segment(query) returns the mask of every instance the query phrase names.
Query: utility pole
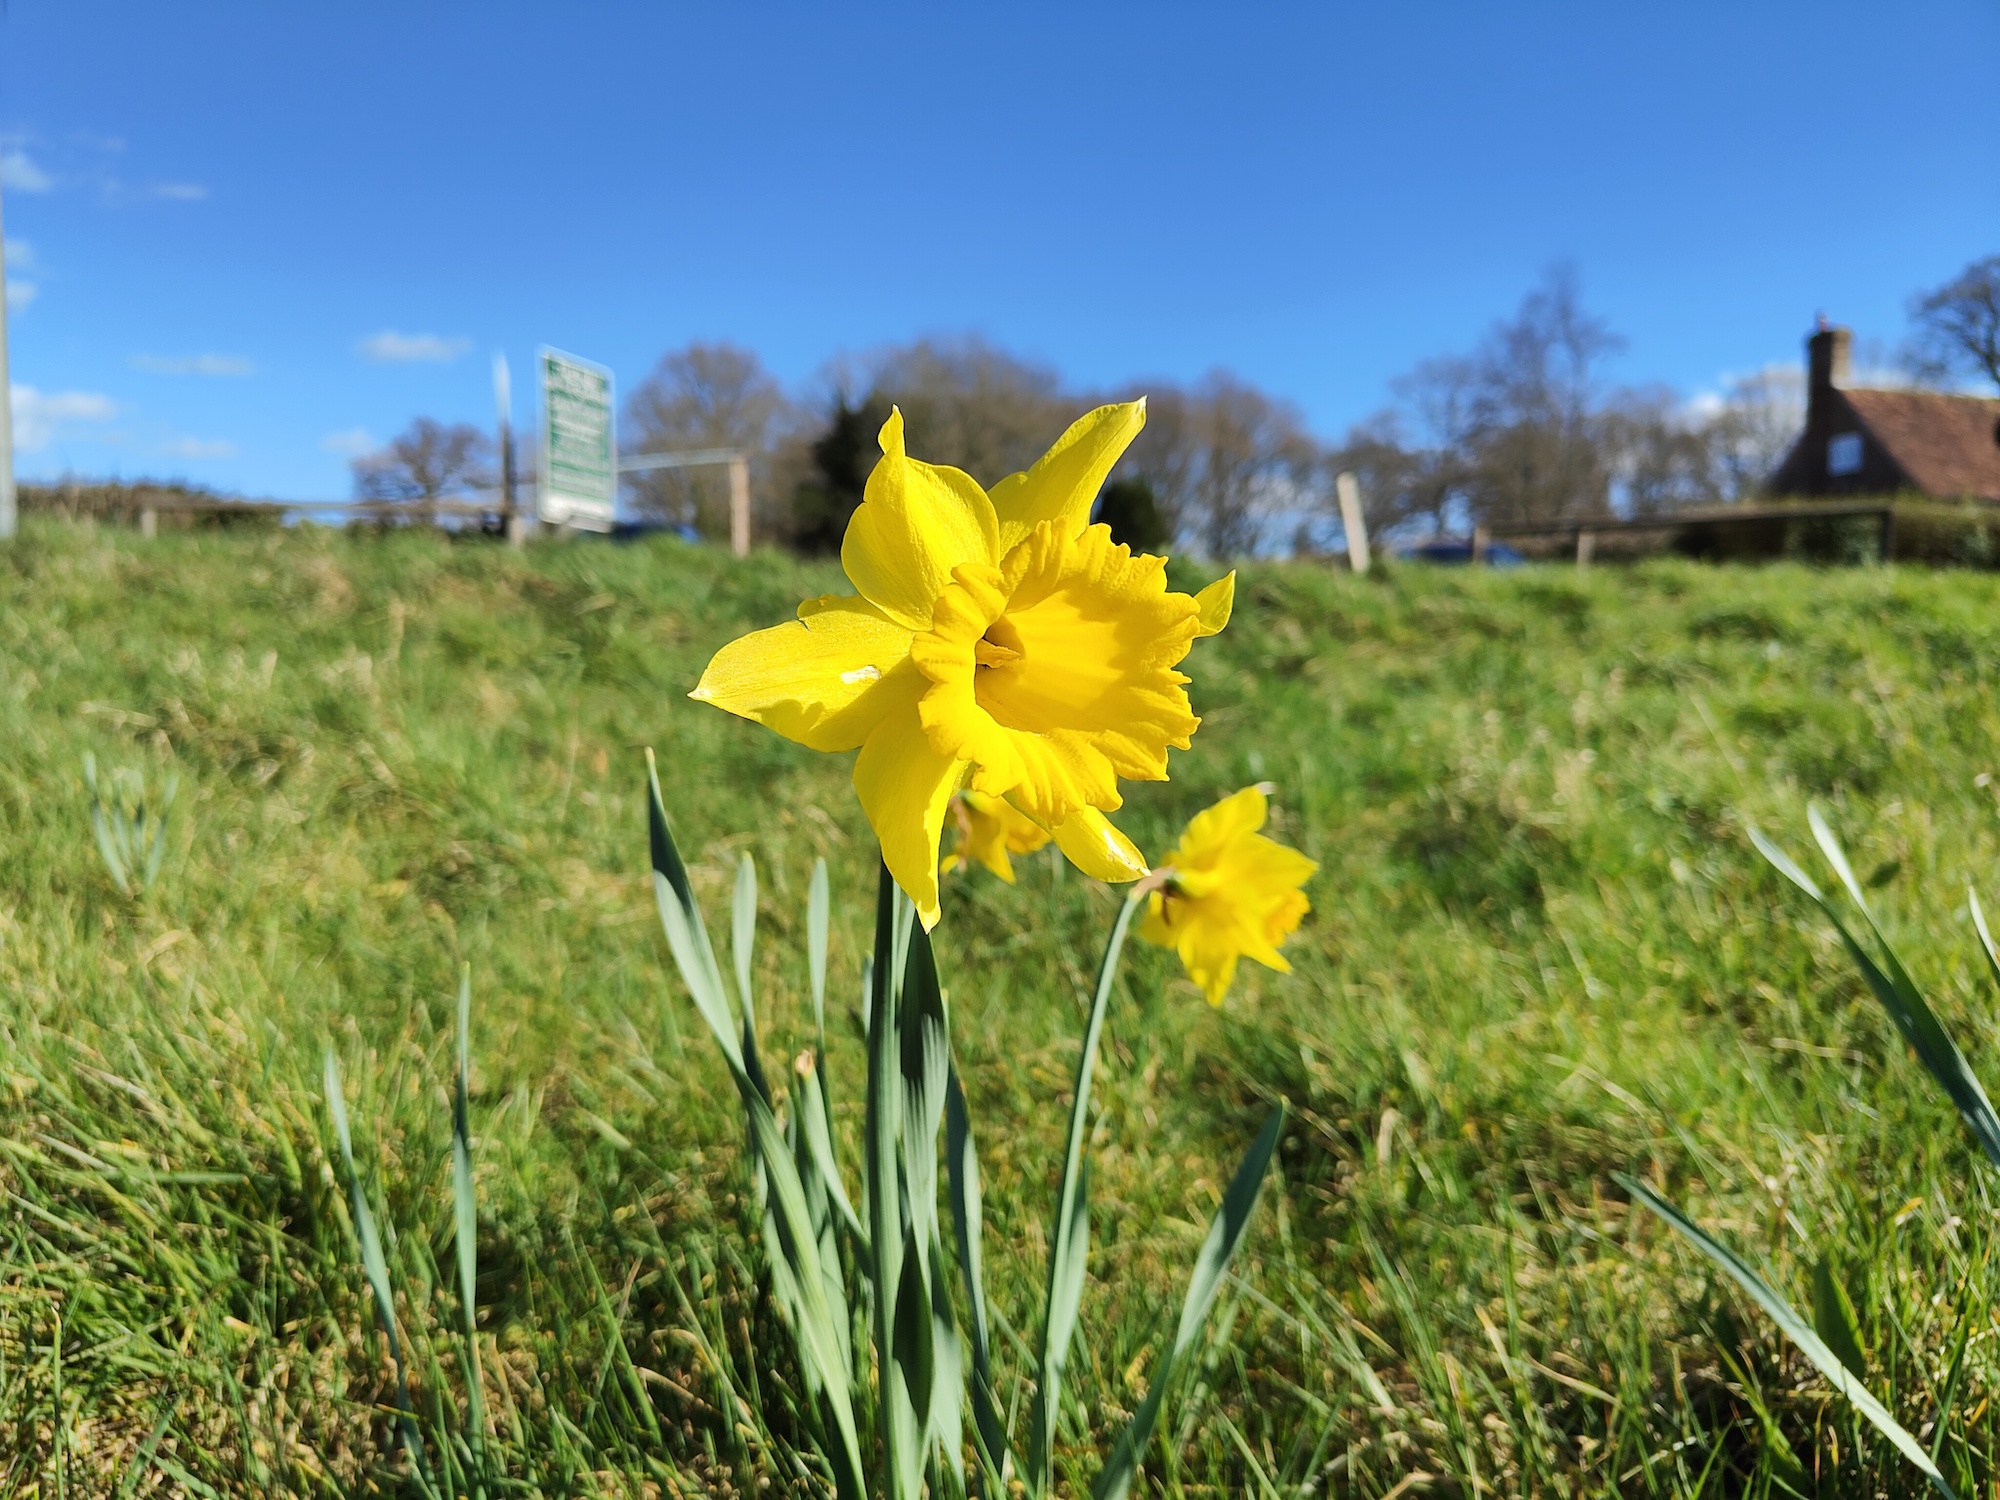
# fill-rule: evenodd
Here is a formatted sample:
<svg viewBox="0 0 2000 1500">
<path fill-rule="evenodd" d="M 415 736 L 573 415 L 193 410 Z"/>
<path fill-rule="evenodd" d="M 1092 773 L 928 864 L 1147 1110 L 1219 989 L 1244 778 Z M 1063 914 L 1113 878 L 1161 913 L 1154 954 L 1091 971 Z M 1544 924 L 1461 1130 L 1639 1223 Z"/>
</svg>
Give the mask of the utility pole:
<svg viewBox="0 0 2000 1500">
<path fill-rule="evenodd" d="M 509 367 L 504 353 L 495 353 L 493 361 L 494 388 L 498 418 L 498 443 L 501 467 L 501 493 L 505 533 L 509 546 L 520 547 L 526 543 L 527 523 L 518 506 L 516 490 L 515 453 L 511 425 L 511 384 Z"/>
<path fill-rule="evenodd" d="M 4 215 L 0 215 L 0 540 L 13 537 L 17 528 L 17 505 L 14 479 L 10 383 L 7 352 L 7 315 L 5 289 Z"/>
</svg>

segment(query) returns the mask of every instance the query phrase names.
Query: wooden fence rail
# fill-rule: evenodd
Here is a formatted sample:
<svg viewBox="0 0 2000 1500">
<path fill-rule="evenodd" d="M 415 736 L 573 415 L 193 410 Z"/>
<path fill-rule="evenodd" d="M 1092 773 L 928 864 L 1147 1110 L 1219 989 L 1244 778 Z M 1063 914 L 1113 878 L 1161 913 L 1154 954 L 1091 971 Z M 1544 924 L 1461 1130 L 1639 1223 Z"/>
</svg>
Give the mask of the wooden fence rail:
<svg viewBox="0 0 2000 1500">
<path fill-rule="evenodd" d="M 135 487 L 114 496 L 80 495 L 72 505 L 56 494 L 42 497 L 36 508 L 58 512 L 73 509 L 80 514 L 135 522 L 144 537 L 156 536 L 161 516 L 204 516 L 282 522 L 291 518 L 341 523 L 399 523 L 432 525 L 444 520 L 507 520 L 510 510 L 498 497 L 490 501 L 460 496 L 425 501 L 355 500 L 283 500 L 267 498 L 223 498 Z"/>
<path fill-rule="evenodd" d="M 1501 539 L 1574 536 L 1576 565 L 1587 566 L 1594 556 L 1600 536 L 1639 533 L 1675 533 L 1694 528 L 1842 518 L 1875 518 L 1878 522 L 1878 556 L 1884 563 L 1891 558 L 1894 545 L 1894 505 L 1883 500 L 1794 504 L 1750 504 L 1692 508 L 1637 518 L 1594 517 L 1530 523 L 1505 523 L 1475 528 L 1472 541 L 1472 561 L 1483 561 L 1490 543 Z"/>
</svg>

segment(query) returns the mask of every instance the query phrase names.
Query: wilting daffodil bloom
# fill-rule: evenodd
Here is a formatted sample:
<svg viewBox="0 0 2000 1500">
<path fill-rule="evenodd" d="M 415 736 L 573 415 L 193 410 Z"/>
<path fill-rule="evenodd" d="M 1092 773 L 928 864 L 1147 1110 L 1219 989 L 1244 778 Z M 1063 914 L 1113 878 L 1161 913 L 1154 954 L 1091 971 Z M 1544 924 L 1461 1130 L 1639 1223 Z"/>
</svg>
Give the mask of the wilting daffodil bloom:
<svg viewBox="0 0 2000 1500">
<path fill-rule="evenodd" d="M 959 826 L 959 844 L 940 862 L 940 874 L 948 874 L 976 860 L 1009 885 L 1015 881 L 1009 855 L 1030 853 L 1045 846 L 1051 837 L 1048 831 L 1012 807 L 1004 798 L 991 796 L 968 788 L 955 796 L 949 806 Z"/>
<path fill-rule="evenodd" d="M 1180 842 L 1154 877 L 1162 886 L 1152 893 L 1139 935 L 1154 944 L 1177 950 L 1190 978 L 1202 988 L 1211 1004 L 1220 1006 L 1241 957 L 1249 957 L 1279 972 L 1291 972 L 1277 946 L 1295 930 L 1310 904 L 1300 888 L 1318 867 L 1313 860 L 1258 833 L 1266 820 L 1268 784 L 1257 784 L 1226 797 L 1191 820 Z"/>
<path fill-rule="evenodd" d="M 948 802 L 962 787 L 1007 800 L 1050 834 L 1079 869 L 1104 880 L 1132 880 L 1148 873 L 1144 858 L 1103 816 L 1122 805 L 1118 779 L 1165 780 L 1169 747 L 1186 749 L 1197 725 L 1177 667 L 1195 639 L 1223 628 L 1233 600 L 1233 574 L 1193 596 L 1168 590 L 1163 558 L 1133 554 L 1087 517 L 1100 485 L 1144 423 L 1143 401 L 1098 408 L 1076 422 L 1030 470 L 1001 480 L 989 494 L 964 472 L 908 458 L 899 410 L 881 428 L 882 454 L 844 536 L 842 562 L 857 596 L 823 596 L 800 605 L 798 620 L 740 638 L 718 652 L 692 694 L 818 750 L 859 750 L 853 780 L 890 872 L 915 904 L 927 929 L 937 921 L 939 845 Z"/>
</svg>

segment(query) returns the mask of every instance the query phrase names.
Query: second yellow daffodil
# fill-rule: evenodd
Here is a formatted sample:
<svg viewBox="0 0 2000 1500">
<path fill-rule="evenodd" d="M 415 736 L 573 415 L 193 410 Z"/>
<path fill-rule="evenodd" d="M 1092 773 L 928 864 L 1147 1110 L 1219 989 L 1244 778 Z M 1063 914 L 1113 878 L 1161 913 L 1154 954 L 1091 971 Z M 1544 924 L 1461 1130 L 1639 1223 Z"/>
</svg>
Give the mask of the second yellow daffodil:
<svg viewBox="0 0 2000 1500">
<path fill-rule="evenodd" d="M 1267 818 L 1266 786 L 1259 784 L 1230 795 L 1194 817 L 1157 875 L 1163 886 L 1152 893 L 1139 935 L 1148 941 L 1177 951 L 1187 972 L 1213 1005 L 1220 1005 L 1243 956 L 1280 972 L 1291 972 L 1277 946 L 1296 929 L 1310 905 L 1300 886 L 1318 869 L 1314 860 L 1259 833 Z"/>
<path fill-rule="evenodd" d="M 977 861 L 1006 883 L 1015 883 L 1010 855 L 1032 853 L 1048 844 L 1051 834 L 1012 807 L 1005 799 L 966 789 L 953 797 L 950 808 L 960 826 L 957 846 L 940 862 L 940 873 L 947 874 Z"/>
<path fill-rule="evenodd" d="M 989 494 L 964 472 L 909 458 L 899 411 L 880 430 L 883 452 L 845 534 L 841 561 L 858 594 L 808 600 L 794 621 L 742 637 L 717 653 L 691 696 L 757 721 L 815 750 L 859 750 L 853 781 L 890 871 L 930 928 L 938 918 L 939 845 L 948 803 L 962 787 L 1009 802 L 1050 834 L 1078 868 L 1102 880 L 1133 880 L 1148 873 L 1144 858 L 1103 816 L 1122 805 L 1118 779 L 1164 780 L 1168 748 L 1187 748 L 1197 725 L 1177 667 L 1196 639 L 1222 629 L 1233 600 L 1233 574 L 1193 596 L 1168 589 L 1163 558 L 1131 553 L 1088 517 L 1098 489 L 1145 421 L 1143 401 L 1101 407 L 1078 420 L 1030 470 L 1004 478 Z"/>
</svg>

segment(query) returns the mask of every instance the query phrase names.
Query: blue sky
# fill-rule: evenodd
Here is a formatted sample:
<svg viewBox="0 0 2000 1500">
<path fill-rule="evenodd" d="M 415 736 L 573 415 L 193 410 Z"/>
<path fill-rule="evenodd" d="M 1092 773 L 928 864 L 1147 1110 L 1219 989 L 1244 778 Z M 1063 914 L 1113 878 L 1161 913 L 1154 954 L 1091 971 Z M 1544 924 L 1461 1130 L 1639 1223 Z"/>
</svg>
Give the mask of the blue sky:
<svg viewBox="0 0 2000 1500">
<path fill-rule="evenodd" d="M 489 422 L 491 352 L 506 351 L 521 382 L 541 342 L 608 363 L 628 389 L 664 351 L 697 336 L 748 343 L 788 382 L 803 382 L 832 354 L 920 334 L 976 331 L 1091 385 L 1226 366 L 1291 399 L 1329 439 L 1385 402 L 1392 377 L 1423 357 L 1466 346 L 1558 257 L 1578 265 L 1587 301 L 1630 341 L 1616 375 L 1697 392 L 1773 361 L 1791 362 L 1816 310 L 1893 344 L 1909 294 L 2000 248 L 2000 116 L 1994 109 L 2000 9 L 1988 4 L 1084 6 L 153 5 L 11 0 L 0 22 L 0 132 L 21 474 L 171 475 L 292 499 L 346 494 L 346 449 L 390 436 L 416 414 Z"/>
</svg>

